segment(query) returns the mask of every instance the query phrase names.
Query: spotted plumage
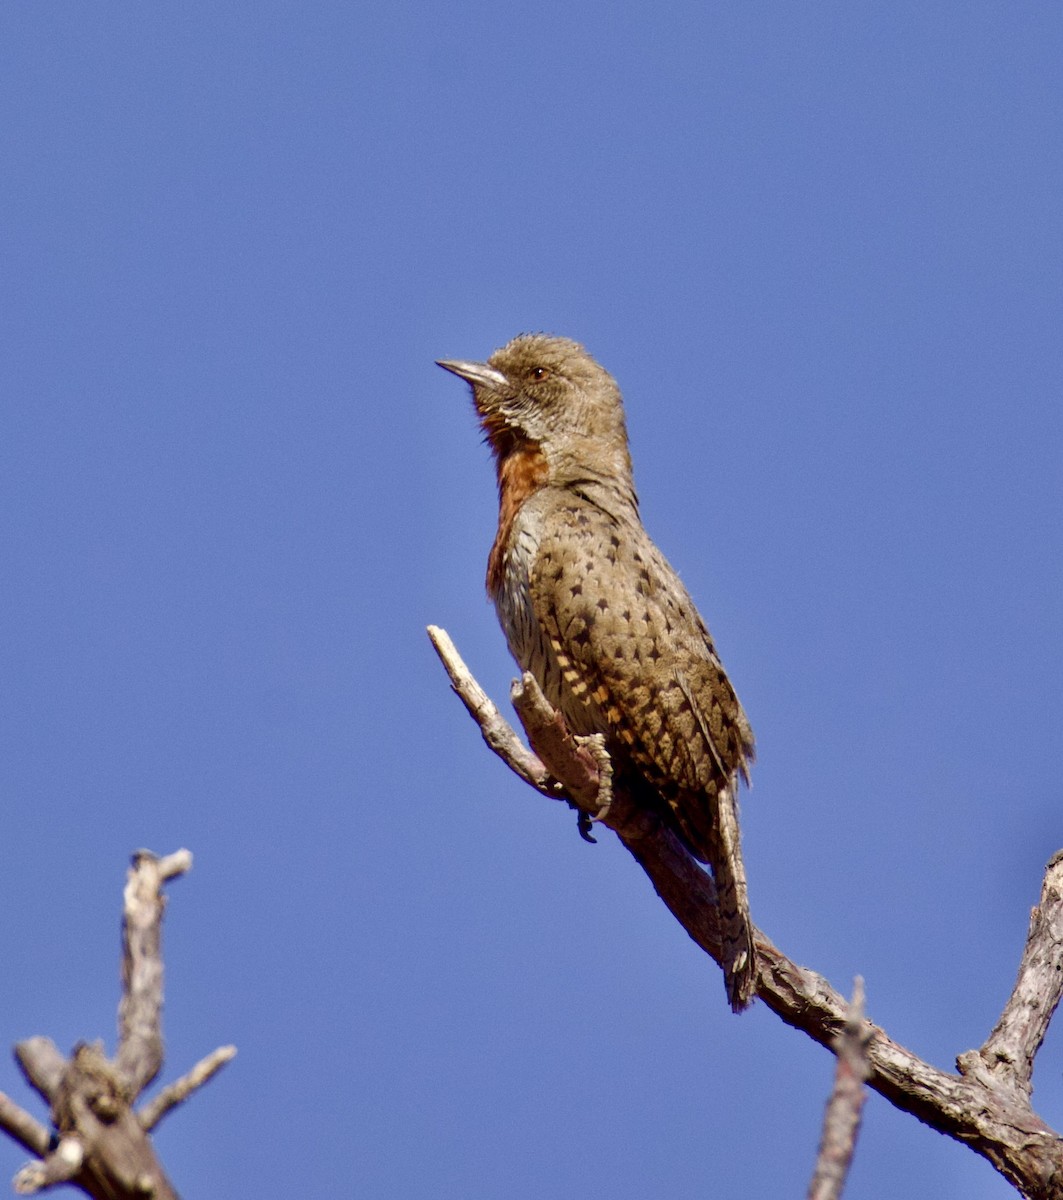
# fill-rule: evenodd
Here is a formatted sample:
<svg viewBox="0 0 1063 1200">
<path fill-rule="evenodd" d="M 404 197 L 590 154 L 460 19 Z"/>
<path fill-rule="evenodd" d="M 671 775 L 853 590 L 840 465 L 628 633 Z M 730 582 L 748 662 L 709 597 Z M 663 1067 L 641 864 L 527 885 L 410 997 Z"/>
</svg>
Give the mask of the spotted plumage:
<svg viewBox="0 0 1063 1200">
<path fill-rule="evenodd" d="M 641 525 L 633 482 L 620 392 L 611 376 L 575 342 L 528 334 L 509 343 L 484 363 L 440 363 L 472 384 L 477 411 L 496 459 L 500 504 L 499 528 L 489 559 L 487 584 L 513 655 L 532 674 L 575 734 L 604 733 L 620 780 L 658 809 L 697 857 L 712 866 L 719 891 L 726 989 L 736 1011 L 750 1002 L 755 980 L 755 955 L 737 821 L 738 778 L 747 778 L 754 751 L 752 730 L 690 595 Z"/>
</svg>

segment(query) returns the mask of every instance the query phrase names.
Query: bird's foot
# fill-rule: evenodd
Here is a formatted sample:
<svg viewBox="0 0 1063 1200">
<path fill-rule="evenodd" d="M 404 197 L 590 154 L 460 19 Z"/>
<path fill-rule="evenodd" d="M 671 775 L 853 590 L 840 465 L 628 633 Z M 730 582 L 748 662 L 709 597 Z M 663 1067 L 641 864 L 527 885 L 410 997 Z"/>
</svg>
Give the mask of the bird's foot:
<svg viewBox="0 0 1063 1200">
<path fill-rule="evenodd" d="M 577 827 L 580 837 L 587 842 L 597 845 L 597 840 L 591 831 L 593 826 L 593 819 L 590 814 L 582 810 L 577 810 Z"/>
<path fill-rule="evenodd" d="M 592 823 L 604 821 L 608 817 L 613 801 L 612 783 L 613 771 L 612 761 L 606 747 L 604 735 L 597 733 L 592 735 L 575 739 L 579 747 L 591 755 L 597 767 L 599 778 L 596 811 L 592 814 L 585 810 L 579 810 L 578 827 L 581 837 L 590 842 L 597 841 L 591 833 Z"/>
</svg>

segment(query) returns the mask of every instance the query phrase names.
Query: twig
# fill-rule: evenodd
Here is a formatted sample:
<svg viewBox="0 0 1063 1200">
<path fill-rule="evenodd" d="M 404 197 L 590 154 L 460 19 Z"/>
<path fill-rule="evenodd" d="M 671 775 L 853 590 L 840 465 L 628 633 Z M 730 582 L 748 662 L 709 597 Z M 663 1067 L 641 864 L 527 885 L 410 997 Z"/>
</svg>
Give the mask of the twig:
<svg viewBox="0 0 1063 1200">
<path fill-rule="evenodd" d="M 835 1081 L 825 1114 L 821 1141 L 815 1170 L 808 1194 L 808 1200 L 840 1200 L 852 1159 L 866 1095 L 865 1085 L 868 1075 L 867 1045 L 872 1031 L 864 1022 L 864 992 L 862 979 L 857 976 L 844 1028 L 837 1041 Z"/>
<path fill-rule="evenodd" d="M 205 1057 L 185 1075 L 165 1088 L 138 1112 L 138 1118 L 145 1131 L 152 1131 L 166 1115 L 190 1097 L 196 1090 L 204 1085 L 237 1054 L 236 1046 L 228 1045 L 220 1047 Z"/>
<path fill-rule="evenodd" d="M 50 1144 L 51 1136 L 49 1130 L 7 1096 L 0 1092 L 0 1128 L 31 1153 L 41 1157 L 46 1153 Z"/>
<path fill-rule="evenodd" d="M 453 688 L 478 726 L 488 747 L 528 784 L 545 795 L 558 798 L 547 770 L 541 761 L 527 749 L 467 668 L 446 631 L 439 627 L 429 625 L 427 631 L 435 649 L 450 677 Z"/>
</svg>

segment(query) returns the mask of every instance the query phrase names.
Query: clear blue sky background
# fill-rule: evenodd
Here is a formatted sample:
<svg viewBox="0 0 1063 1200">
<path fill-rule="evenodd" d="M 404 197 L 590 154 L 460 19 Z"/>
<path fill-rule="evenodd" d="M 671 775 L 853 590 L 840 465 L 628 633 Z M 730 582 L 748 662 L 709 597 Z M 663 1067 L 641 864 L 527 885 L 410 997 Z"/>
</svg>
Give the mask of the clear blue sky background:
<svg viewBox="0 0 1063 1200">
<path fill-rule="evenodd" d="M 121 874 L 134 847 L 194 850 L 194 873 L 173 886 L 167 928 L 169 1078 L 222 1041 L 241 1048 L 233 1067 L 159 1132 L 162 1157 L 186 1196 L 691 1199 L 803 1195 L 833 1060 L 761 1007 L 738 1020 L 727 1012 L 718 971 L 691 946 L 617 843 L 582 844 L 571 814 L 524 789 L 485 750 L 432 655 L 423 626 L 442 623 L 500 702 L 513 672 L 481 584 L 494 518 L 494 479 L 462 385 L 433 366 L 436 356 L 482 357 L 518 331 L 544 329 L 581 339 L 623 385 L 645 520 L 705 612 L 758 733 L 760 757 L 743 813 L 754 917 L 783 948 L 845 990 L 863 973 L 871 1017 L 939 1067 L 984 1039 L 1008 994 L 1045 860 L 1063 844 L 1063 504 L 1062 24 L 1057 4 L 963 3 L 434 3 L 78 4 L 14 0 L 0 14 L 2 607 L 0 1037 L 113 1038 Z M 848 1197 L 1005 1198 L 1013 1193 L 983 1162 L 872 1097 Z M 1035 1099 L 1046 1120 L 1063 1128 L 1063 1026 L 1043 1049 Z M 34 1105 L 9 1063 L 0 1087 Z M 2 1179 L 26 1156 L 0 1143 Z"/>
</svg>

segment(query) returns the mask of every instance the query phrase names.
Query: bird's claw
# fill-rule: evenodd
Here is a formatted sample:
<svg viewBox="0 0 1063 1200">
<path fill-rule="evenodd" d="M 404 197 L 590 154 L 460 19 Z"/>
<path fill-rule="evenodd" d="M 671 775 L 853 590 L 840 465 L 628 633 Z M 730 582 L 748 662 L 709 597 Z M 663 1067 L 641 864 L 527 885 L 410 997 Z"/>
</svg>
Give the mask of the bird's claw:
<svg viewBox="0 0 1063 1200">
<path fill-rule="evenodd" d="M 577 827 L 580 837 L 587 842 L 597 845 L 597 840 L 591 832 L 594 820 L 589 813 L 583 810 L 578 810 L 577 817 Z"/>
</svg>

